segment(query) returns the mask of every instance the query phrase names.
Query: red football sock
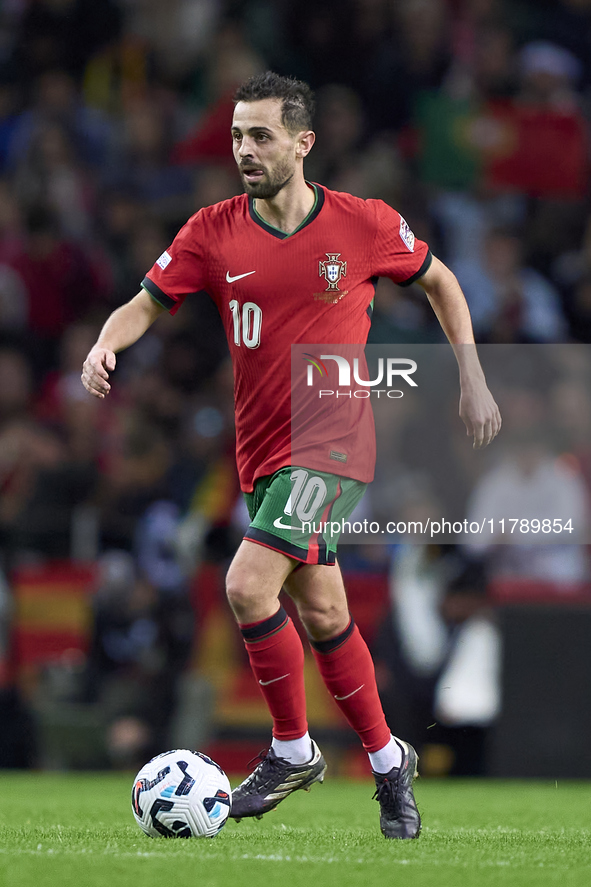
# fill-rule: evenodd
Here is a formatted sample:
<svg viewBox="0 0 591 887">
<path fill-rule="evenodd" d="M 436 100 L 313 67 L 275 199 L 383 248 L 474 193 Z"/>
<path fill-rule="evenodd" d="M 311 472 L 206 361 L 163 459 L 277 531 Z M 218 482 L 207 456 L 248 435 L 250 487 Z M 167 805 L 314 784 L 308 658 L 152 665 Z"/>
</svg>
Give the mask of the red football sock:
<svg viewBox="0 0 591 887">
<path fill-rule="evenodd" d="M 298 633 L 284 609 L 281 607 L 275 615 L 258 623 L 240 625 L 251 667 L 266 701 L 273 719 L 273 737 L 282 740 L 293 740 L 301 737 L 308 731 L 304 681 L 304 650 Z"/>
<path fill-rule="evenodd" d="M 331 640 L 319 642 L 311 641 L 311 646 L 322 677 L 326 686 L 351 726 L 358 734 L 367 753 L 380 750 L 390 741 L 391 733 L 386 722 L 376 684 L 374 666 L 370 651 L 352 619 L 349 626 L 341 635 Z"/>
</svg>

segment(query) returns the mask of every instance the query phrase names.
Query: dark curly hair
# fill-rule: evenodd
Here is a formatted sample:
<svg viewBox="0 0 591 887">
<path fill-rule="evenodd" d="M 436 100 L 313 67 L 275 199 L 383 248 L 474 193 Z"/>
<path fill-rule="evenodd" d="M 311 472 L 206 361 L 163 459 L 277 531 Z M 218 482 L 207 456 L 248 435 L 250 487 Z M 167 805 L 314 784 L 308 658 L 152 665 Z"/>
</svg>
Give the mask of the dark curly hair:
<svg viewBox="0 0 591 887">
<path fill-rule="evenodd" d="M 289 132 L 293 133 L 311 129 L 315 105 L 313 92 L 307 84 L 293 78 L 279 75 L 271 71 L 251 77 L 238 88 L 234 96 L 234 102 L 252 102 L 270 98 L 282 100 L 282 123 Z"/>
</svg>

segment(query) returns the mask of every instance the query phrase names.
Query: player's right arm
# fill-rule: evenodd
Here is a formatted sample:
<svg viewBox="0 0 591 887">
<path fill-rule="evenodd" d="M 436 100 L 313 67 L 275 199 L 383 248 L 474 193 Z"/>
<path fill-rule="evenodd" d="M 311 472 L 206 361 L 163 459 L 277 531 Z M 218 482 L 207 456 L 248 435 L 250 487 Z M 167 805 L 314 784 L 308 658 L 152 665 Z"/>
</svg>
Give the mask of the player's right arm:
<svg viewBox="0 0 591 887">
<path fill-rule="evenodd" d="M 98 398 L 103 398 L 110 392 L 109 373 L 114 371 L 116 364 L 116 354 L 133 344 L 145 333 L 152 324 L 166 309 L 153 299 L 143 288 L 135 297 L 112 313 L 101 330 L 99 337 L 83 364 L 82 382 L 87 391 Z"/>
</svg>

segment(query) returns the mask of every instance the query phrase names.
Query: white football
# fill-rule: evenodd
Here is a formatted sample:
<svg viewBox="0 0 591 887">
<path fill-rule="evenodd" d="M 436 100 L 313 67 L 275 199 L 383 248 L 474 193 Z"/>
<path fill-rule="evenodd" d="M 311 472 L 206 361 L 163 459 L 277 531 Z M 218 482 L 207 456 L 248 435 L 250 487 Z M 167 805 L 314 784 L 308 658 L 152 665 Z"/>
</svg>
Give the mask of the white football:
<svg viewBox="0 0 591 887">
<path fill-rule="evenodd" d="M 165 752 L 152 759 L 139 772 L 134 781 L 132 792 L 132 811 L 138 825 L 149 837 L 214 837 L 224 825 L 230 813 L 231 801 L 231 789 L 229 781 L 222 768 L 207 756 L 199 752 L 182 749 Z"/>
</svg>

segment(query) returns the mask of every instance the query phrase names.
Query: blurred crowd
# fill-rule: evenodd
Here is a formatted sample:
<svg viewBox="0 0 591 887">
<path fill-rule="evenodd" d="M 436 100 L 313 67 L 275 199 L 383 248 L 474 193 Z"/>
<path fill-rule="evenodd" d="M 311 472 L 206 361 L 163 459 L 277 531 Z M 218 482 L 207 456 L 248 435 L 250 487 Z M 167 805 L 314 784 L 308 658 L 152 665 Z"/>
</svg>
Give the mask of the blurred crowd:
<svg viewBox="0 0 591 887">
<path fill-rule="evenodd" d="M 163 600 L 183 600 L 194 566 L 203 558 L 223 563 L 239 538 L 238 485 L 234 466 L 232 374 L 220 320 L 206 295 L 194 297 L 175 318 L 162 317 L 141 341 L 120 357 L 110 398 L 101 402 L 87 395 L 80 384 L 81 364 L 109 312 L 137 293 L 142 278 L 189 216 L 201 207 L 241 193 L 228 139 L 233 91 L 247 76 L 268 69 L 306 79 L 317 92 L 316 144 L 307 162 L 307 178 L 332 188 L 387 201 L 456 273 L 470 305 L 479 343 L 586 343 L 591 335 L 591 224 L 589 128 L 591 123 L 591 0 L 301 0 L 167 0 L 5 0 L 0 11 L 0 566 L 6 579 L 0 583 L 0 658 L 10 614 L 10 576 L 23 565 L 54 558 L 86 560 L 130 554 L 134 575 L 127 608 L 153 619 Z M 380 281 L 370 342 L 441 342 L 441 331 L 422 293 Z M 150 634 L 129 634 L 127 653 L 114 651 L 98 614 L 94 667 L 107 675 L 113 662 L 133 656 Z M 178 673 L 189 656 L 186 636 L 167 642 Z M 99 614 L 110 595 L 105 591 L 95 605 Z"/>
</svg>

